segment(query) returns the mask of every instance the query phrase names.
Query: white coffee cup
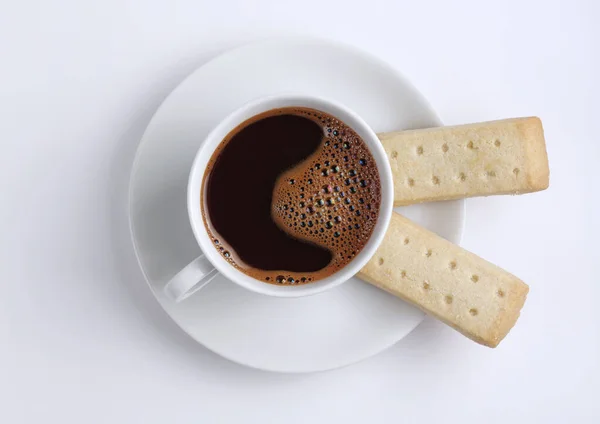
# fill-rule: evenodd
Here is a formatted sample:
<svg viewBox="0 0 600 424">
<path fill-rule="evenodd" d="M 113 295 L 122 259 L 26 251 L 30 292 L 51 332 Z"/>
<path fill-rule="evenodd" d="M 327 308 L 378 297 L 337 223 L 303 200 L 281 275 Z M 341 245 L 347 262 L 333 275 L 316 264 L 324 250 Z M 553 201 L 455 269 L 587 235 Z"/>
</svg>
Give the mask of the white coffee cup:
<svg viewBox="0 0 600 424">
<path fill-rule="evenodd" d="M 246 104 L 229 115 L 212 130 L 198 151 L 192 166 L 188 182 L 187 203 L 189 218 L 194 235 L 203 253 L 173 277 L 164 288 L 165 294 L 175 301 L 181 301 L 205 286 L 219 273 L 241 286 L 254 292 L 277 297 L 297 297 L 316 294 L 340 285 L 356 274 L 371 258 L 382 241 L 390 221 L 393 205 L 393 185 L 392 174 L 387 156 L 378 138 L 371 128 L 355 113 L 339 103 L 319 97 L 298 95 L 278 95 L 259 99 Z M 375 160 L 379 172 L 381 184 L 381 202 L 378 218 L 370 238 L 358 255 L 342 269 L 325 278 L 308 284 L 298 285 L 274 285 L 253 278 L 240 271 L 224 259 L 214 246 L 203 221 L 201 210 L 201 194 L 204 175 L 207 165 L 215 150 L 226 136 L 240 124 L 252 117 L 264 112 L 283 107 L 304 107 L 319 110 L 337 118 L 353 129 L 365 142 Z"/>
</svg>

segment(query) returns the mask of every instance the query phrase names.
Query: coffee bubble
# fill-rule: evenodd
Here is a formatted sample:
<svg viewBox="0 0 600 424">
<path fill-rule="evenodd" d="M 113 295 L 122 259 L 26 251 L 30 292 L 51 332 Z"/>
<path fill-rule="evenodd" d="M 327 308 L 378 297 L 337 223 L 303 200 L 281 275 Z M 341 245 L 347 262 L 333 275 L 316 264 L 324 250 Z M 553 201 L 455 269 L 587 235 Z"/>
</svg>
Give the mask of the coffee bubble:
<svg viewBox="0 0 600 424">
<path fill-rule="evenodd" d="M 277 273 L 270 273 L 271 282 L 281 284 L 306 284 L 325 277 L 342 268 L 360 252 L 371 236 L 376 220 L 370 216 L 376 217 L 379 212 L 381 192 L 379 175 L 373 158 L 364 141 L 350 128 L 326 114 L 310 111 L 306 116 L 320 124 L 322 119 L 331 124 L 328 128 L 324 123 L 322 145 L 307 159 L 282 174 L 278 180 L 285 183 L 277 183 L 273 195 L 273 205 L 287 205 L 287 209 L 272 207 L 272 216 L 276 223 L 297 238 L 327 248 L 332 254 L 331 262 L 323 269 L 311 275 L 286 271 L 283 281 L 279 281 Z M 290 277 L 295 283 L 289 282 Z"/>
</svg>

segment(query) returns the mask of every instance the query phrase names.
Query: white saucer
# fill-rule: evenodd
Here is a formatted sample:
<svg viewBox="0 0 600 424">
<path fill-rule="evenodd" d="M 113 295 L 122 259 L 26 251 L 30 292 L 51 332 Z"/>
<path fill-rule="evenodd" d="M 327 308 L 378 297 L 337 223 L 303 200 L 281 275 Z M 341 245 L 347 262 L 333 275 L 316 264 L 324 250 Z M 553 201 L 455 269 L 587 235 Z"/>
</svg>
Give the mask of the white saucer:
<svg viewBox="0 0 600 424">
<path fill-rule="evenodd" d="M 331 369 L 353 363 L 378 353 L 403 338 L 421 322 L 424 313 L 354 277 L 340 287 L 312 297 L 290 299 L 272 298 L 250 292 L 219 276 L 208 287 L 177 305 L 163 296 L 162 288 L 171 277 L 200 253 L 189 224 L 186 208 L 186 187 L 188 175 L 195 153 L 210 129 L 229 113 L 248 101 L 262 96 L 287 92 L 317 95 L 337 100 L 361 115 L 376 132 L 436 126 L 441 123 L 422 95 L 392 68 L 369 55 L 350 47 L 314 39 L 292 38 L 256 43 L 232 50 L 203 65 L 179 85 L 162 104 L 151 121 L 141 141 L 134 164 L 130 185 L 130 223 L 133 241 L 140 265 L 152 291 L 162 306 L 175 322 L 194 339 L 213 351 L 235 362 L 259 369 L 283 372 L 308 372 Z M 464 221 L 464 200 L 403 208 L 404 214 L 453 242 L 459 242 Z"/>
</svg>

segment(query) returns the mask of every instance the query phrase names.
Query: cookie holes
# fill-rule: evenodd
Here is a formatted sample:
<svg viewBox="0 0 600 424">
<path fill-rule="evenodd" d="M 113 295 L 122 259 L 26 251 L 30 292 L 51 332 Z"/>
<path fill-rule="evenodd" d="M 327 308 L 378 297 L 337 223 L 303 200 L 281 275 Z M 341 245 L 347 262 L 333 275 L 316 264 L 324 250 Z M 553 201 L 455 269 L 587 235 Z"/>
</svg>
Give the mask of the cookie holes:
<svg viewBox="0 0 600 424">
<path fill-rule="evenodd" d="M 516 176 L 518 176 L 520 172 L 519 168 L 514 168 L 513 170 L 513 174 Z"/>
<path fill-rule="evenodd" d="M 469 309 L 469 312 L 471 316 L 477 316 L 478 314 L 478 310 L 476 308 L 473 308 Z"/>
<path fill-rule="evenodd" d="M 495 140 L 494 144 L 496 147 L 500 147 L 501 145 L 501 144 L 500 140 L 496 139 L 498 140 Z"/>
<path fill-rule="evenodd" d="M 411 240 L 407 237 L 403 240 L 403 244 L 406 245 L 408 245 L 410 241 Z"/>
<path fill-rule="evenodd" d="M 396 151 L 392 151 L 391 154 L 391 158 L 396 159 L 398 155 L 398 152 Z"/>
<path fill-rule="evenodd" d="M 458 177 L 458 179 L 462 182 L 466 181 L 466 177 L 465 173 L 461 172 Z"/>
<path fill-rule="evenodd" d="M 457 268 L 457 264 L 456 261 L 451 261 L 448 266 L 449 266 L 450 271 L 451 270 L 455 270 Z"/>
<path fill-rule="evenodd" d="M 505 292 L 501 289 L 498 289 L 497 292 L 498 297 L 503 298 L 505 296 Z"/>
<path fill-rule="evenodd" d="M 430 290 L 431 288 L 431 287 L 428 281 L 424 281 L 422 285 L 423 289 L 426 290 Z"/>
<path fill-rule="evenodd" d="M 438 177 L 437 176 L 433 176 L 432 179 L 432 183 L 435 185 L 439 185 L 440 183 L 440 181 Z"/>
<path fill-rule="evenodd" d="M 479 280 L 479 276 L 474 274 L 474 275 L 471 276 L 471 281 L 475 283 L 477 283 Z"/>
<path fill-rule="evenodd" d="M 424 151 L 423 147 L 422 146 L 418 146 L 416 150 L 418 156 L 419 155 L 423 155 Z"/>
<path fill-rule="evenodd" d="M 432 250 L 431 249 L 427 249 L 425 253 L 425 255 L 427 258 L 431 257 L 432 253 Z"/>
<path fill-rule="evenodd" d="M 442 146 L 442 150 L 444 153 L 448 152 L 449 148 L 447 144 L 443 144 Z"/>
<path fill-rule="evenodd" d="M 378 263 L 380 266 L 384 264 L 384 260 L 383 258 L 379 258 L 378 261 Z"/>
<path fill-rule="evenodd" d="M 453 296 L 451 295 L 446 295 L 444 298 L 445 303 L 449 305 L 453 303 Z"/>
<path fill-rule="evenodd" d="M 412 187 L 416 184 L 415 183 L 414 179 L 410 178 L 407 181 L 408 186 Z"/>
</svg>

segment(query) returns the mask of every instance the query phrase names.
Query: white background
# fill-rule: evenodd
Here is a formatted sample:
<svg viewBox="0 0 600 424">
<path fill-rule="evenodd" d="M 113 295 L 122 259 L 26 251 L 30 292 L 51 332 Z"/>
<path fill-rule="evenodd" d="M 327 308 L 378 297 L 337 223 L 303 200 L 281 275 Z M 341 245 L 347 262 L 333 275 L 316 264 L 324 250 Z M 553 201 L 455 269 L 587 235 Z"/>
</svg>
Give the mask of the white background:
<svg viewBox="0 0 600 424">
<path fill-rule="evenodd" d="M 0 423 L 207 423 L 218 422 L 337 423 L 437 422 L 458 423 L 600 423 L 600 358 L 599 203 L 600 143 L 598 136 L 600 82 L 600 5 L 593 0 L 411 1 L 230 1 L 0 1 Z M 354 366 L 321 374 L 295 376 L 264 373 L 233 364 L 195 344 L 167 318 L 145 286 L 126 233 L 125 186 L 136 145 L 153 112 L 180 80 L 209 58 L 229 47 L 277 34 L 309 34 L 340 40 L 370 51 L 397 67 L 425 94 L 446 124 L 538 114 L 544 123 L 551 168 L 551 189 L 534 195 L 469 200 L 463 246 L 508 269 L 530 284 L 531 291 L 518 325 L 495 351 L 475 344 L 430 318 L 393 348 Z"/>
</svg>

